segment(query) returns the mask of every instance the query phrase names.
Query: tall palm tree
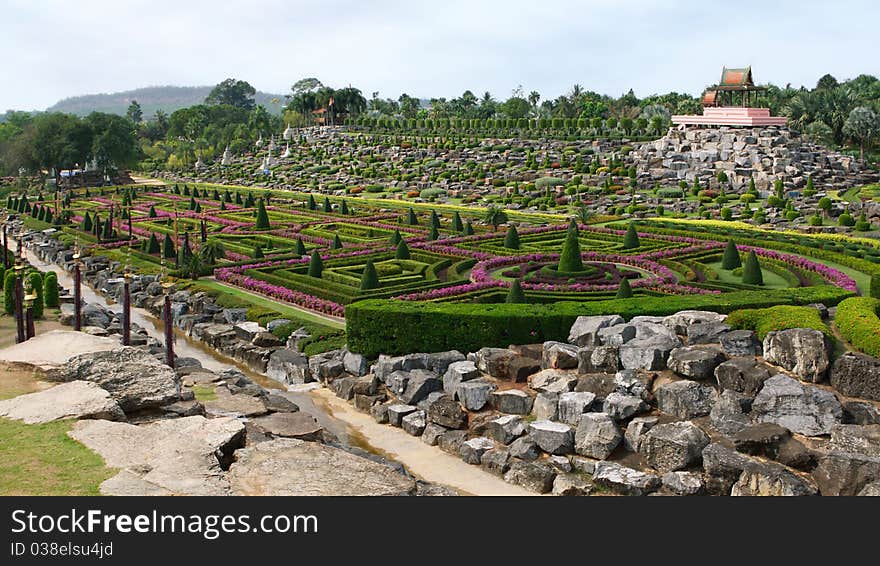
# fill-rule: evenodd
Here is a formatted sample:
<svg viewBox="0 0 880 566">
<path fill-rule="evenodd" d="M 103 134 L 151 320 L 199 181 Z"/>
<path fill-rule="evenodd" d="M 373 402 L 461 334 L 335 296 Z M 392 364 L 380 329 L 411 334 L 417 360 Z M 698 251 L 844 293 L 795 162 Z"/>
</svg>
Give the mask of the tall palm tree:
<svg viewBox="0 0 880 566">
<path fill-rule="evenodd" d="M 222 242 L 216 239 L 210 239 L 204 244 L 203 244 L 199 250 L 200 259 L 206 264 L 210 265 L 214 265 L 218 259 L 225 257 L 226 250 Z"/>
<path fill-rule="evenodd" d="M 499 225 L 508 221 L 508 216 L 503 210 L 491 204 L 486 210 L 484 217 L 484 223 L 493 226 L 493 229 L 497 231 Z"/>
</svg>

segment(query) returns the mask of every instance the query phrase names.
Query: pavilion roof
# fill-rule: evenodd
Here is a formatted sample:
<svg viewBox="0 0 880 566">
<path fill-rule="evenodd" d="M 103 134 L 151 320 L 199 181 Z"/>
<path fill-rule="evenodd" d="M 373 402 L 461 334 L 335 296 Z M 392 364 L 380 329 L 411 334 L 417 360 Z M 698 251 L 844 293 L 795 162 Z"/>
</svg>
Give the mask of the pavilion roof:
<svg viewBox="0 0 880 566">
<path fill-rule="evenodd" d="M 755 85 L 752 75 L 751 66 L 741 68 L 731 68 L 723 67 L 721 79 L 715 90 L 761 90 L 762 88 Z"/>
</svg>

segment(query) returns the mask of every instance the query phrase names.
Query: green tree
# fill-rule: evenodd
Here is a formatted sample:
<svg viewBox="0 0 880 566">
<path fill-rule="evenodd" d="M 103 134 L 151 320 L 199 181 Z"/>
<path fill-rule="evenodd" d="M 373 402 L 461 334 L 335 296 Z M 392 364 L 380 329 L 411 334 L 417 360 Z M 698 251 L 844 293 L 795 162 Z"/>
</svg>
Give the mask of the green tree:
<svg viewBox="0 0 880 566">
<path fill-rule="evenodd" d="M 200 247 L 199 252 L 200 258 L 204 264 L 211 266 L 215 264 L 220 259 L 224 257 L 226 252 L 225 247 L 221 241 L 217 239 L 211 238 Z"/>
<path fill-rule="evenodd" d="M 157 238 L 155 233 L 151 233 L 146 249 L 146 252 L 150 254 L 156 254 L 160 252 L 160 245 Z"/>
<path fill-rule="evenodd" d="M 508 229 L 504 242 L 504 247 L 510 249 L 516 250 L 520 249 L 520 241 L 518 233 L 515 225 L 511 224 Z"/>
<path fill-rule="evenodd" d="M 484 224 L 492 225 L 494 230 L 497 230 L 499 225 L 508 221 L 508 216 L 503 210 L 491 204 L 486 210 L 484 216 Z"/>
<path fill-rule="evenodd" d="M 880 132 L 880 118 L 872 108 L 864 106 L 860 106 L 853 109 L 849 114 L 843 126 L 843 132 L 851 137 L 859 143 L 860 151 L 860 159 L 863 165 L 865 162 L 865 148 Z"/>
<path fill-rule="evenodd" d="M 323 212 L 328 213 L 332 213 L 332 206 L 330 201 L 328 197 L 325 197 L 324 201 L 323 202 Z"/>
<path fill-rule="evenodd" d="M 823 211 L 823 213 L 827 216 L 830 211 L 832 207 L 832 202 L 830 198 L 826 197 L 821 197 L 818 202 L 818 208 Z"/>
<path fill-rule="evenodd" d="M 163 245 L 163 257 L 166 259 L 172 259 L 176 257 L 176 250 L 175 245 L 170 235 L 166 233 Z"/>
<path fill-rule="evenodd" d="M 362 275 L 360 286 L 360 290 L 367 290 L 374 289 L 379 287 L 379 278 L 372 260 L 367 260 Z"/>
<path fill-rule="evenodd" d="M 868 221 L 865 213 L 862 213 L 859 218 L 859 220 L 855 223 L 854 230 L 857 231 L 868 231 L 872 228 Z"/>
<path fill-rule="evenodd" d="M 307 203 L 308 210 L 314 211 L 317 209 L 317 205 L 313 195 L 311 194 L 310 193 L 308 200 L 308 205 Z"/>
<path fill-rule="evenodd" d="M 47 271 L 44 277 L 44 288 L 43 292 L 45 307 L 57 308 L 60 305 L 57 275 L 54 271 Z"/>
<path fill-rule="evenodd" d="M 430 225 L 438 229 L 440 228 L 440 220 L 435 210 L 432 209 L 431 212 Z"/>
<path fill-rule="evenodd" d="M 35 319 L 39 319 L 43 317 L 44 305 L 44 287 L 42 274 L 38 271 L 31 271 L 27 277 L 26 290 L 29 290 L 35 297 L 32 302 L 31 306 L 32 314 Z"/>
<path fill-rule="evenodd" d="M 464 232 L 463 232 L 465 236 L 471 236 L 475 233 L 472 225 L 470 221 L 467 221 L 465 225 Z"/>
<path fill-rule="evenodd" d="M 152 218 L 156 218 L 157 216 L 156 210 L 154 205 L 151 205 L 148 212 L 148 217 Z"/>
<path fill-rule="evenodd" d="M 419 224 L 418 219 L 413 209 L 414 208 L 409 208 L 408 215 L 408 221 L 407 221 L 409 225 L 417 225 Z"/>
<path fill-rule="evenodd" d="M 91 233 L 93 229 L 93 222 L 90 213 L 86 210 L 81 226 L 82 230 L 87 233 Z"/>
<path fill-rule="evenodd" d="M 255 259 L 260 259 L 265 257 L 262 247 L 260 243 L 256 243 L 253 248 L 252 257 Z"/>
<path fill-rule="evenodd" d="M 439 237 L 439 232 L 437 227 L 433 225 L 431 225 L 429 231 L 427 239 L 430 241 L 434 241 L 438 239 Z"/>
<path fill-rule="evenodd" d="M 341 205 L 340 211 L 342 215 L 349 215 L 350 213 L 347 204 L 346 200 L 343 199 Z"/>
<path fill-rule="evenodd" d="M 390 239 L 390 244 L 395 246 L 400 242 L 402 238 L 400 233 L 399 230 L 395 230 Z"/>
<path fill-rule="evenodd" d="M 337 250 L 343 248 L 343 245 L 340 238 L 338 234 L 336 234 L 331 245 L 331 249 Z"/>
<path fill-rule="evenodd" d="M 106 222 L 104 223 L 102 236 L 105 241 L 109 240 L 113 238 L 113 230 L 112 219 L 108 218 Z"/>
<path fill-rule="evenodd" d="M 630 222 L 627 229 L 623 242 L 623 249 L 631 249 L 638 248 L 640 245 L 639 237 L 634 224 Z"/>
<path fill-rule="evenodd" d="M 296 254 L 300 256 L 303 256 L 307 254 L 306 246 L 305 246 L 301 237 L 297 237 L 296 250 Z"/>
<path fill-rule="evenodd" d="M 558 272 L 569 273 L 583 271 L 584 267 L 582 261 L 579 243 L 579 233 L 576 224 L 572 221 L 569 226 L 563 245 L 558 266 Z"/>
<path fill-rule="evenodd" d="M 722 259 L 722 269 L 731 270 L 741 267 L 742 265 L 741 259 L 735 243 L 731 238 L 727 243 Z"/>
<path fill-rule="evenodd" d="M 227 105 L 250 111 L 255 107 L 254 97 L 256 93 L 255 88 L 245 81 L 229 78 L 215 86 L 206 98 L 204 102 L 208 105 Z"/>
<path fill-rule="evenodd" d="M 15 283 L 16 277 L 13 269 L 8 269 L 4 275 L 4 310 L 7 315 L 13 315 L 15 311 Z"/>
<path fill-rule="evenodd" d="M 516 279 L 512 282 L 504 302 L 513 304 L 526 303 L 528 302 L 523 290 L 519 279 Z"/>
<path fill-rule="evenodd" d="M 399 260 L 407 260 L 411 259 L 411 255 L 407 244 L 405 240 L 401 239 L 396 248 L 395 258 Z"/>
<path fill-rule="evenodd" d="M 628 278 L 622 276 L 619 286 L 618 290 L 615 297 L 617 299 L 631 298 L 633 296 L 633 292 L 630 284 Z"/>
<path fill-rule="evenodd" d="M 268 230 L 271 228 L 269 219 L 268 214 L 266 210 L 264 202 L 261 197 L 258 202 L 257 217 L 256 215 L 255 230 Z"/>
<path fill-rule="evenodd" d="M 744 284 L 760 286 L 763 285 L 763 276 L 759 261 L 754 251 L 750 251 L 747 256 L 743 265 L 742 276 L 742 280 Z"/>
<path fill-rule="evenodd" d="M 314 250 L 311 256 L 308 266 L 308 275 L 315 278 L 321 278 L 323 270 L 323 261 L 320 255 L 317 250 Z"/>
<path fill-rule="evenodd" d="M 136 125 L 140 123 L 143 118 L 143 114 L 142 109 L 140 105 L 136 100 L 132 100 L 126 111 L 126 116 L 132 123 Z"/>
<path fill-rule="evenodd" d="M 455 211 L 453 215 L 452 223 L 450 228 L 455 232 L 460 232 L 463 230 L 463 226 L 461 218 L 459 212 Z"/>
</svg>

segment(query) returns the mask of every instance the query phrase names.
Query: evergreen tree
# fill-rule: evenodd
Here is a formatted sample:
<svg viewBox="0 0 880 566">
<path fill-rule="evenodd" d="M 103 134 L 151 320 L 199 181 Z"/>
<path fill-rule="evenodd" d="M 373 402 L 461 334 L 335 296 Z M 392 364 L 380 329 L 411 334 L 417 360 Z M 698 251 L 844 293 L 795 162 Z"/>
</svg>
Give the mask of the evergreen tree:
<svg viewBox="0 0 880 566">
<path fill-rule="evenodd" d="M 334 250 L 342 249 L 343 245 L 340 238 L 338 234 L 336 234 L 335 236 L 334 234 L 334 239 L 331 245 L 331 249 L 336 249 Z"/>
<path fill-rule="evenodd" d="M 53 221 L 53 214 L 51 209 L 46 209 L 45 219 L 43 220 L 48 223 L 52 223 Z"/>
<path fill-rule="evenodd" d="M 374 289 L 379 287 L 379 278 L 372 260 L 367 260 L 366 264 L 363 271 L 360 286 L 360 290 L 367 290 Z"/>
<path fill-rule="evenodd" d="M 341 214 L 344 215 L 349 215 L 350 213 L 347 204 L 346 200 L 343 199 L 341 205 Z"/>
<path fill-rule="evenodd" d="M 297 237 L 296 250 L 296 254 L 300 256 L 302 256 L 306 255 L 307 251 L 301 237 Z"/>
<path fill-rule="evenodd" d="M 268 230 L 271 228 L 268 215 L 262 197 L 258 203 L 257 217 L 255 223 L 255 230 Z"/>
<path fill-rule="evenodd" d="M 634 295 L 630 284 L 627 277 L 622 277 L 620 283 L 619 288 L 616 295 L 615 299 L 630 298 Z"/>
<path fill-rule="evenodd" d="M 112 239 L 113 235 L 113 230 L 112 221 L 109 217 L 108 220 L 104 223 L 102 236 L 104 240 L 108 240 Z"/>
<path fill-rule="evenodd" d="M 253 195 L 253 193 L 249 192 L 248 191 L 246 199 L 244 204 L 245 208 L 252 208 L 256 205 Z"/>
<path fill-rule="evenodd" d="M 195 207 L 194 211 L 197 213 L 201 213 L 202 212 L 202 208 L 200 203 L 198 202 L 197 201 Z"/>
<path fill-rule="evenodd" d="M 413 209 L 414 208 L 409 208 L 408 215 L 408 224 L 411 225 L 417 225 L 419 224 L 418 219 Z"/>
<path fill-rule="evenodd" d="M 57 274 L 53 271 L 47 271 L 44 277 L 44 288 L 43 293 L 44 299 L 44 303 L 46 307 L 56 308 L 60 306 Z"/>
<path fill-rule="evenodd" d="M 465 236 L 469 236 L 474 235 L 474 230 L 472 225 L 470 221 L 467 221 L 464 228 L 464 234 Z"/>
<path fill-rule="evenodd" d="M 325 197 L 323 204 L 323 212 L 328 213 L 332 213 L 332 205 L 328 197 Z"/>
<path fill-rule="evenodd" d="M 624 237 L 623 244 L 623 249 L 631 249 L 638 248 L 640 245 L 639 238 L 634 224 L 630 222 L 626 233 Z"/>
<path fill-rule="evenodd" d="M 148 216 L 149 218 L 153 218 L 157 217 L 157 213 L 154 205 L 151 205 L 148 212 Z"/>
<path fill-rule="evenodd" d="M 195 210 L 196 204 L 195 198 L 191 196 L 189 203 L 189 210 Z"/>
<path fill-rule="evenodd" d="M 317 205 L 313 195 L 311 194 L 310 193 L 308 200 L 308 206 L 307 206 L 309 210 L 314 211 L 317 209 Z"/>
<path fill-rule="evenodd" d="M 731 238 L 728 242 L 722 258 L 722 268 L 726 270 L 733 270 L 742 266 L 740 255 L 734 242 Z"/>
<path fill-rule="evenodd" d="M 151 233 L 148 243 L 146 247 L 146 252 L 150 254 L 155 254 L 160 252 L 160 246 L 157 238 L 155 233 Z"/>
<path fill-rule="evenodd" d="M 743 265 L 742 276 L 743 283 L 751 285 L 763 285 L 763 277 L 761 268 L 757 256 L 754 251 L 750 251 L 747 256 Z"/>
<path fill-rule="evenodd" d="M 236 191 L 235 196 L 235 204 L 241 206 L 243 205 L 243 201 L 240 192 Z"/>
<path fill-rule="evenodd" d="M 577 272 L 584 270 L 578 239 L 579 234 L 577 226 L 571 221 L 563 245 L 558 266 L 558 271 L 566 273 Z"/>
<path fill-rule="evenodd" d="M 90 213 L 87 210 L 84 216 L 81 227 L 83 231 L 87 233 L 91 233 L 93 228 L 93 224 Z"/>
<path fill-rule="evenodd" d="M 264 257 L 264 253 L 262 247 L 258 242 L 254 247 L 253 250 L 252 255 L 254 259 L 260 259 Z"/>
<path fill-rule="evenodd" d="M 308 269 L 308 275 L 315 278 L 321 278 L 323 269 L 323 262 L 318 250 L 314 250 L 312 254 L 309 262 Z"/>
<path fill-rule="evenodd" d="M 176 249 L 171 237 L 170 234 L 166 234 L 163 243 L 163 257 L 166 259 L 172 259 L 176 257 Z"/>
<path fill-rule="evenodd" d="M 402 238 L 400 233 L 399 230 L 395 230 L 390 239 L 390 244 L 395 246 L 400 242 Z"/>
<path fill-rule="evenodd" d="M 440 227 L 440 220 L 435 210 L 431 209 L 431 226 L 435 227 L 439 229 Z"/>
<path fill-rule="evenodd" d="M 528 302 L 522 289 L 519 279 L 515 279 L 512 283 L 510 287 L 507 295 L 505 299 L 505 303 L 526 303 Z"/>
<path fill-rule="evenodd" d="M 13 269 L 8 269 L 4 275 L 4 311 L 9 315 L 13 315 L 15 311 L 15 281 L 16 277 Z"/>
<path fill-rule="evenodd" d="M 398 243 L 395 255 L 395 258 L 399 260 L 407 260 L 411 259 L 410 251 L 407 244 L 405 240 L 401 238 L 400 242 Z"/>
<path fill-rule="evenodd" d="M 226 201 L 222 201 L 220 205 L 220 210 L 223 211 L 227 210 Z"/>
<path fill-rule="evenodd" d="M 451 228 L 454 232 L 462 232 L 463 228 L 462 220 L 458 211 L 454 211 Z"/>
<path fill-rule="evenodd" d="M 515 225 L 511 224 L 509 227 L 503 244 L 505 248 L 516 250 L 520 249 L 520 241 L 517 230 Z"/>
<path fill-rule="evenodd" d="M 434 241 L 438 239 L 439 237 L 439 233 L 437 227 L 432 225 L 429 230 L 428 238 L 427 236 L 428 241 Z"/>
</svg>

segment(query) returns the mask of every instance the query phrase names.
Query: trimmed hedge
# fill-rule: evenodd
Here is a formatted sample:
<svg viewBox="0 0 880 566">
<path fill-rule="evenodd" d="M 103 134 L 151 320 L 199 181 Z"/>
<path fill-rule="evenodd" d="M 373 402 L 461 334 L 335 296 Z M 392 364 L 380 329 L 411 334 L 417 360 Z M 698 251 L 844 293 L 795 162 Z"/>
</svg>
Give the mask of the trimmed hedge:
<svg viewBox="0 0 880 566">
<path fill-rule="evenodd" d="M 812 307 L 800 306 L 779 305 L 774 307 L 755 309 L 746 309 L 734 311 L 728 316 L 726 323 L 734 329 L 745 329 L 754 331 L 762 341 L 768 332 L 797 328 L 809 328 L 817 330 L 832 338 L 830 330 L 823 321 L 818 310 Z"/>
<path fill-rule="evenodd" d="M 619 314 L 627 319 L 640 315 L 663 316 L 690 309 L 708 310 L 724 313 L 747 308 L 765 308 L 780 304 L 803 305 L 821 302 L 832 306 L 853 294 L 837 287 L 827 285 L 807 288 L 757 291 L 741 291 L 717 295 L 662 296 L 655 297 L 641 296 L 632 298 L 530 305 L 413 302 L 392 300 L 363 300 L 346 306 L 346 322 L 349 349 L 375 359 L 380 353 L 397 354 L 451 350 L 474 351 L 482 347 L 505 347 L 511 344 L 538 343 L 549 340 L 565 341 L 576 318 L 582 315 Z"/>
<path fill-rule="evenodd" d="M 880 300 L 872 298 L 860 297 L 853 297 L 843 301 L 838 305 L 835 320 L 835 325 L 842 335 L 856 350 L 875 357 L 880 357 L 880 309 Z"/>
</svg>

